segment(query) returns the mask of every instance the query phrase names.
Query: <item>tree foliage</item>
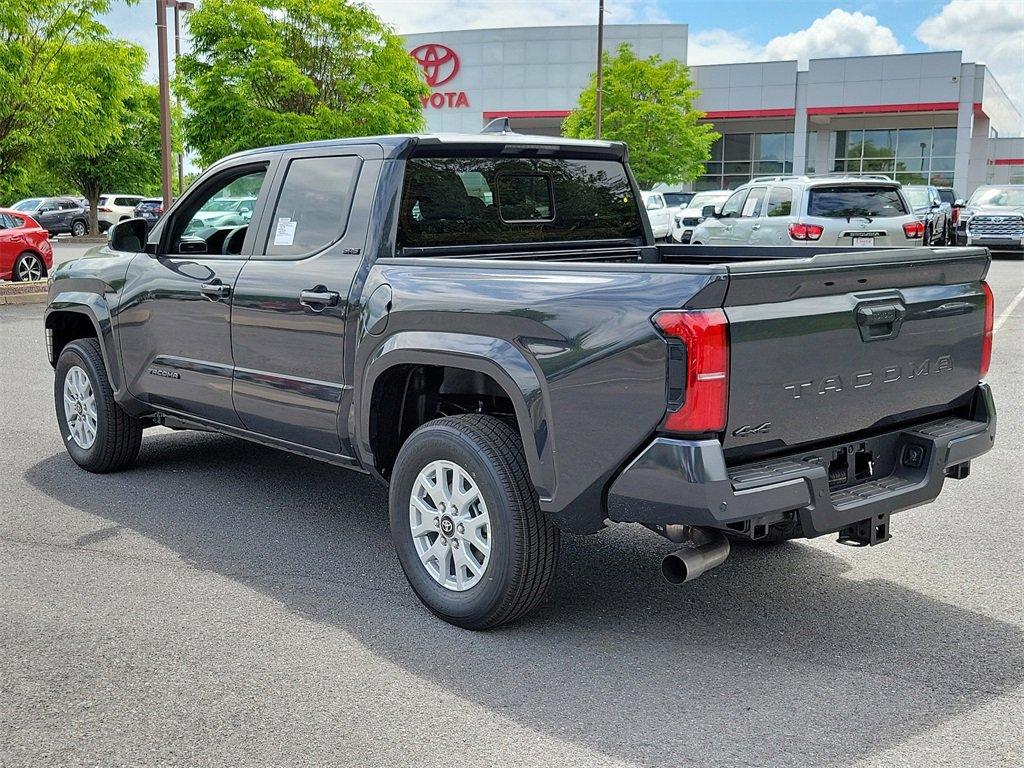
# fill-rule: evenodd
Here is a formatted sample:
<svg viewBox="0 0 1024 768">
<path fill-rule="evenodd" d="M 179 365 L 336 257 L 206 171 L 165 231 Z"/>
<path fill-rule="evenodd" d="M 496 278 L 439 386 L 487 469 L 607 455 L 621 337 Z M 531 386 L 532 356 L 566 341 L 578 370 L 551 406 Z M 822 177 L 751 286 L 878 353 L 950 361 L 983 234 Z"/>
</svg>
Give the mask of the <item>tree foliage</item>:
<svg viewBox="0 0 1024 768">
<path fill-rule="evenodd" d="M 692 107 L 700 92 L 695 89 L 687 67 L 677 60 L 663 61 L 658 55 L 643 59 L 637 57 L 628 44 L 621 44 L 614 58 L 605 53 L 603 67 L 602 139 L 624 141 L 629 149 L 631 166 L 640 187 L 647 189 L 660 182 L 671 184 L 690 181 L 704 173 L 704 163 L 710 159 L 710 147 L 719 137 L 711 125 L 697 123 L 705 114 Z M 564 135 L 579 138 L 595 138 L 596 72 L 579 97 L 577 108 L 566 117 L 562 129 Z"/>
<path fill-rule="evenodd" d="M 336 137 L 416 131 L 422 127 L 421 98 L 429 94 L 415 63 L 406 53 L 400 39 L 367 8 L 341 0 L 207 0 L 188 17 L 193 51 L 180 59 L 176 89 L 190 107 L 183 124 L 186 144 L 196 150 L 201 163 L 207 164 L 229 153 L 260 146 Z"/>
<path fill-rule="evenodd" d="M 90 200 L 90 227 L 94 235 L 98 233 L 97 206 L 100 195 L 105 192 L 146 195 L 159 193 L 161 183 L 161 159 L 159 93 L 157 86 L 144 83 L 139 79 L 123 97 L 121 127 L 119 134 L 94 152 L 61 152 L 54 155 L 49 162 L 50 173 L 66 185 L 78 191 Z"/>
<path fill-rule="evenodd" d="M 0 4 L 0 195 L 25 184 L 26 176 L 41 157 L 59 150 L 90 153 L 110 140 L 119 130 L 121 97 L 143 54 L 138 47 L 112 42 L 95 16 L 109 9 L 110 0 L 3 0 Z"/>
</svg>

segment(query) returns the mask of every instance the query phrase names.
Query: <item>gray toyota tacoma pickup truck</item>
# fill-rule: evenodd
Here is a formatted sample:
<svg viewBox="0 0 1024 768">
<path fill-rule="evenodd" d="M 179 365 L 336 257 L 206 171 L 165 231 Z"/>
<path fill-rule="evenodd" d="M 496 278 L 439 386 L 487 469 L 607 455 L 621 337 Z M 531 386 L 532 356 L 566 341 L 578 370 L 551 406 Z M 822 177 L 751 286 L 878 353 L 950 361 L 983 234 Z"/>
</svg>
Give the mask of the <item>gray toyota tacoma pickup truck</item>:
<svg viewBox="0 0 1024 768">
<path fill-rule="evenodd" d="M 993 307 L 986 249 L 719 248 L 655 245 L 622 144 L 499 134 L 472 136 L 398 136 L 330 141 L 256 150 L 228 157 L 207 170 L 149 233 L 141 219 L 114 225 L 108 245 L 53 270 L 44 320 L 58 421 L 70 458 L 89 472 L 110 472 L 131 466 L 147 427 L 212 430 L 370 474 L 390 487 L 390 523 L 398 559 L 415 593 L 432 612 L 455 625 L 480 629 L 515 620 L 537 605 L 555 578 L 560 531 L 595 532 L 615 522 L 639 523 L 683 545 L 663 561 L 668 580 L 684 582 L 727 559 L 731 538 L 768 542 L 833 533 L 846 543 L 871 546 L 889 539 L 890 514 L 935 500 L 947 478 L 966 478 L 972 460 L 993 446 L 996 413 L 985 377 L 990 358 Z M 255 201 L 243 222 L 212 227 L 209 213 L 240 197 Z"/>
</svg>

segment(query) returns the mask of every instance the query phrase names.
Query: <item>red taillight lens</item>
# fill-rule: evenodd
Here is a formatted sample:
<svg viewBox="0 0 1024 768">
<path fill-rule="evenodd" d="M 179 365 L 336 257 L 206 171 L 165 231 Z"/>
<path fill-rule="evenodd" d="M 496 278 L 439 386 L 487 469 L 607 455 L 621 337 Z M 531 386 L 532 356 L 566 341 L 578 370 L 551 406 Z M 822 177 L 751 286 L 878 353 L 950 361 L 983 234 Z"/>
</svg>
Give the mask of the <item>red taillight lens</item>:
<svg viewBox="0 0 1024 768">
<path fill-rule="evenodd" d="M 925 228 L 924 222 L 919 220 L 907 223 L 903 225 L 903 229 L 907 238 L 912 239 L 922 238 L 924 234 Z"/>
<path fill-rule="evenodd" d="M 109 213 L 113 211 L 108 207 L 98 207 L 98 212 L 107 213 Z"/>
<path fill-rule="evenodd" d="M 954 225 L 958 223 L 959 219 L 960 209 L 955 207 L 952 210 L 952 222 Z"/>
<path fill-rule="evenodd" d="M 789 233 L 792 239 L 797 240 L 806 240 L 815 241 L 819 239 L 823 233 L 823 227 L 819 225 L 796 223 L 789 225 Z"/>
<path fill-rule="evenodd" d="M 985 298 L 985 312 L 984 331 L 982 353 L 980 367 L 980 377 L 983 378 L 987 375 L 990 367 L 993 343 L 994 323 L 994 297 L 991 289 L 987 282 L 982 282 L 982 287 Z"/>
<path fill-rule="evenodd" d="M 684 366 L 682 380 L 683 386 L 681 403 L 670 402 L 662 425 L 663 429 L 674 432 L 695 433 L 717 432 L 723 430 L 727 424 L 729 343 L 728 336 L 728 321 L 722 309 L 687 311 L 663 311 L 653 318 L 654 325 L 670 340 L 681 340 L 685 350 L 684 360 L 669 354 L 669 366 Z M 671 392 L 673 373 L 670 369 L 669 374 Z"/>
</svg>

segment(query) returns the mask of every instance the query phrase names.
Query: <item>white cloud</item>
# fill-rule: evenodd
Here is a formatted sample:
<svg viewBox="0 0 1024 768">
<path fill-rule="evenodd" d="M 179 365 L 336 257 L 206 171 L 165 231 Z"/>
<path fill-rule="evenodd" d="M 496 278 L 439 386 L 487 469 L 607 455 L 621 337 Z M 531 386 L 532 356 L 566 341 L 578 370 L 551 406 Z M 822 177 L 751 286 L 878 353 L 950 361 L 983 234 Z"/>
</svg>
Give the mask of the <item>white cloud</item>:
<svg viewBox="0 0 1024 768">
<path fill-rule="evenodd" d="M 1007 94 L 1020 109 L 1024 103 L 1024 3 L 1019 0 L 951 0 L 937 15 L 922 22 L 915 31 L 916 37 L 931 49 L 962 50 L 965 60 L 986 64 Z"/>
<path fill-rule="evenodd" d="M 479 29 L 524 26 L 584 25 L 597 24 L 597 4 L 578 0 L 529 0 L 513 3 L 508 0 L 371 0 L 363 0 L 370 8 L 402 34 L 461 29 Z M 657 0 L 606 0 L 605 24 L 646 23 L 660 23 L 668 21 Z"/>
<path fill-rule="evenodd" d="M 806 28 L 769 40 L 765 45 L 760 45 L 738 34 L 720 29 L 709 30 L 690 34 L 688 57 L 690 64 L 705 64 L 765 60 L 797 60 L 805 67 L 809 59 L 826 57 L 891 54 L 903 52 L 903 47 L 889 28 L 879 23 L 875 17 L 858 12 L 851 13 L 838 9 L 834 9 L 825 16 L 817 19 Z"/>
</svg>

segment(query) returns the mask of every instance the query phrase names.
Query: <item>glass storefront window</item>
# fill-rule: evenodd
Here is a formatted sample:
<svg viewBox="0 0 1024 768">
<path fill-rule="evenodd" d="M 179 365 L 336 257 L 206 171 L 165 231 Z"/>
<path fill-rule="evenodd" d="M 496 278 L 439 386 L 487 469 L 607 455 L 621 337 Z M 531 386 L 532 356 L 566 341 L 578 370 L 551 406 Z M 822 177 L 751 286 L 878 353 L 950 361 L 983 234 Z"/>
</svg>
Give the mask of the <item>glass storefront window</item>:
<svg viewBox="0 0 1024 768">
<path fill-rule="evenodd" d="M 711 152 L 712 160 L 705 164 L 705 173 L 694 185 L 695 190 L 735 188 L 757 175 L 779 175 L 793 172 L 793 133 L 774 133 L 754 134 L 748 133 L 726 134 L 713 145 Z"/>
<path fill-rule="evenodd" d="M 836 131 L 830 141 L 831 172 L 856 175 L 876 173 L 895 174 L 895 178 L 905 184 L 921 184 L 934 183 L 935 178 L 943 178 L 942 185 L 947 186 L 952 182 L 956 135 L 956 128 L 923 128 L 919 129 L 898 129 L 850 131 Z"/>
<path fill-rule="evenodd" d="M 749 161 L 751 158 L 751 134 L 727 134 L 723 136 L 722 141 L 724 145 L 724 159 L 727 163 L 730 161 Z"/>
</svg>

